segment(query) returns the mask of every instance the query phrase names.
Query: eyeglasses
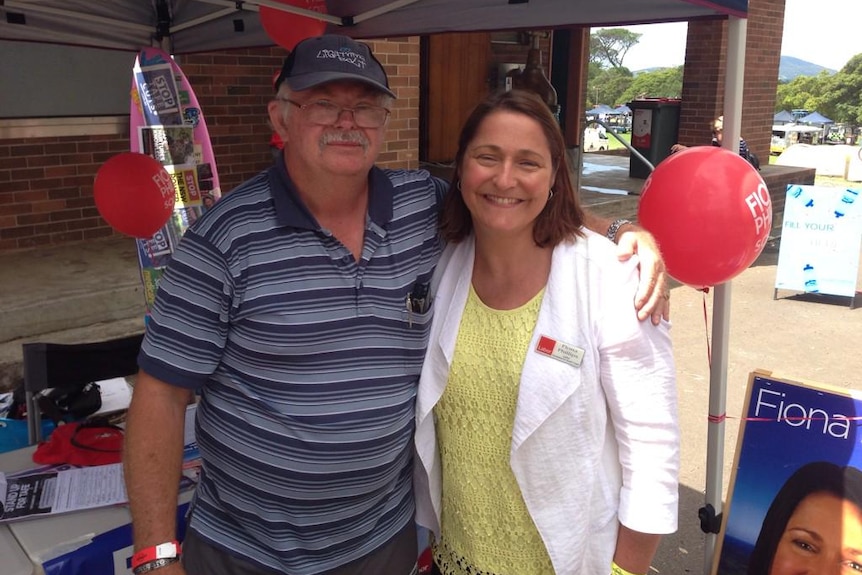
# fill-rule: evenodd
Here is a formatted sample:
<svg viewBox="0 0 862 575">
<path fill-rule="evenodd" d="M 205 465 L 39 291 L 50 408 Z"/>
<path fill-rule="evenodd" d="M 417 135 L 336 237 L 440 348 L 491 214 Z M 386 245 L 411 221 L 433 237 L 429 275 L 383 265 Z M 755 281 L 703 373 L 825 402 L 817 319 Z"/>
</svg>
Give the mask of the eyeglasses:
<svg viewBox="0 0 862 575">
<path fill-rule="evenodd" d="M 277 98 L 295 106 L 305 113 L 309 122 L 319 125 L 334 125 L 345 111 L 351 112 L 357 126 L 364 128 L 379 128 L 385 124 L 390 114 L 390 110 L 380 106 L 366 105 L 359 105 L 353 108 L 343 107 L 326 100 L 321 100 L 304 104 L 299 103 L 287 98 Z"/>
</svg>

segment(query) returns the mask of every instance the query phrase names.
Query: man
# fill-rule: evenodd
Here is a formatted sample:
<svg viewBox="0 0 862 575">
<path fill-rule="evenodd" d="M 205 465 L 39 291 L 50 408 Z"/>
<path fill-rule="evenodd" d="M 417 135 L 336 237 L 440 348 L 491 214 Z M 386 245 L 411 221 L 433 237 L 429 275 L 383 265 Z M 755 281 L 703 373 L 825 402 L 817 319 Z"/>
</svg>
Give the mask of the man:
<svg viewBox="0 0 862 575">
<path fill-rule="evenodd" d="M 224 197 L 185 234 L 160 285 L 139 361 L 141 367 L 127 423 L 125 470 L 134 528 L 137 572 L 216 574 L 288 573 L 292 575 L 409 574 L 414 570 L 417 549 L 411 480 L 415 393 L 432 313 L 426 291 L 442 247 L 437 232 L 436 212 L 447 185 L 422 171 L 383 171 L 373 166 L 382 146 L 392 97 L 385 71 L 366 46 L 344 36 L 327 35 L 301 41 L 285 62 L 268 117 L 286 145 L 276 164 Z M 194 390 L 200 393 L 195 430 L 204 466 L 189 520 L 182 563 L 174 559 L 175 513 L 181 462 L 184 412 Z M 659 301 L 666 288 L 655 248 L 641 316 L 656 308 L 656 320 L 666 309 Z"/>
<path fill-rule="evenodd" d="M 717 147 L 722 146 L 723 136 L 723 116 L 719 116 L 710 124 L 712 135 L 711 145 Z M 739 139 L 739 155 L 751 163 L 756 169 L 760 169 L 758 157 L 754 153 L 750 151 L 746 141 L 741 137 Z M 671 146 L 671 153 L 675 153 L 687 149 L 687 146 L 678 143 Z"/>
</svg>

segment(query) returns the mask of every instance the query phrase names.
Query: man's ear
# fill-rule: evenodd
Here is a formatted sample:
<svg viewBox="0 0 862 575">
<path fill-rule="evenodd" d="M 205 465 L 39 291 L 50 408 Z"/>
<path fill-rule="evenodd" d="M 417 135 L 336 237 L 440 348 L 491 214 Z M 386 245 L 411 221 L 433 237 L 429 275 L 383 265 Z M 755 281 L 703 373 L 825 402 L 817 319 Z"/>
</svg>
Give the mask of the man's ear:
<svg viewBox="0 0 862 575">
<path fill-rule="evenodd" d="M 268 113 L 271 127 L 279 136 L 283 142 L 287 142 L 287 131 L 283 109 L 278 100 L 271 100 L 268 104 Z"/>
</svg>

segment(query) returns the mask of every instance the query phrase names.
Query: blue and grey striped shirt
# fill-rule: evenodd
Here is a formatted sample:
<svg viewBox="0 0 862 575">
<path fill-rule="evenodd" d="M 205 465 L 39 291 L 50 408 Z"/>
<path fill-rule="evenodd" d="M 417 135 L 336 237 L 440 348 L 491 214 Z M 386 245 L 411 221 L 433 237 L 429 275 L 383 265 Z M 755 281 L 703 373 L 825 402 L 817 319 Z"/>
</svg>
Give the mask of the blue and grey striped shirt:
<svg viewBox="0 0 862 575">
<path fill-rule="evenodd" d="M 415 391 L 427 341 L 431 313 L 407 312 L 407 297 L 415 288 L 428 283 L 443 246 L 437 232 L 437 216 L 446 184 L 423 171 L 372 171 L 364 246 L 360 262 L 328 231 L 321 228 L 298 197 L 282 160 L 224 197 L 184 235 L 160 284 L 140 358 L 140 368 L 158 379 L 202 392 L 195 429 L 204 465 L 190 526 L 214 545 L 266 567 L 299 575 L 308 575 L 331 569 L 374 552 L 412 521 L 411 465 Z"/>
</svg>

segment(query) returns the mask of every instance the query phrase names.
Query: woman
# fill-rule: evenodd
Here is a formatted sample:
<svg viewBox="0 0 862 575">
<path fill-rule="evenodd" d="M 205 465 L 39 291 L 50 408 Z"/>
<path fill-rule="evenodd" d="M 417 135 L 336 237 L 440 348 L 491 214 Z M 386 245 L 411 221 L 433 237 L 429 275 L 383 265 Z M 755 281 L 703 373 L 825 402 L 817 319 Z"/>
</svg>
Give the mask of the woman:
<svg viewBox="0 0 862 575">
<path fill-rule="evenodd" d="M 572 185 L 563 137 L 549 109 L 532 93 L 514 90 L 489 97 L 472 112 L 461 133 L 452 184 L 441 215 L 441 232 L 450 245 L 438 268 L 439 286 L 434 295 L 435 314 L 417 398 L 416 469 L 417 521 L 435 534 L 434 559 L 442 574 L 484 573 L 513 575 L 610 573 L 646 573 L 661 535 L 677 529 L 678 433 L 674 368 L 667 321 L 657 327 L 638 321 L 631 304 L 637 285 L 637 262 L 618 262 L 613 242 L 582 227 L 583 213 Z"/>
<path fill-rule="evenodd" d="M 862 570 L 862 470 L 848 466 L 841 466 L 828 462 L 814 462 L 805 465 L 792 474 L 784 484 L 769 507 L 749 562 L 748 575 L 788 575 L 802 573 L 825 575 L 844 573 L 857 573 Z"/>
</svg>

